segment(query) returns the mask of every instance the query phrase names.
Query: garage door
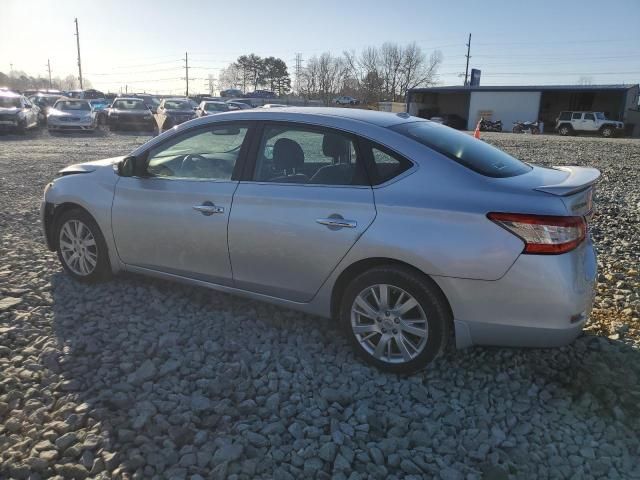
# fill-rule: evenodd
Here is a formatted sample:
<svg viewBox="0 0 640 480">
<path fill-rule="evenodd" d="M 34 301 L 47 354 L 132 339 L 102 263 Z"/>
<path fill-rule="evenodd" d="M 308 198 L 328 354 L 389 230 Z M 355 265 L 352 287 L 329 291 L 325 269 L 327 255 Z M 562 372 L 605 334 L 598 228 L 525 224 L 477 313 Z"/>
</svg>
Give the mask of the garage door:
<svg viewBox="0 0 640 480">
<path fill-rule="evenodd" d="M 541 92 L 472 92 L 470 101 L 468 125 L 469 130 L 474 129 L 480 117 L 484 115 L 494 121 L 501 120 L 503 124 L 504 131 L 511 131 L 514 121 L 533 121 L 538 120 Z"/>
</svg>

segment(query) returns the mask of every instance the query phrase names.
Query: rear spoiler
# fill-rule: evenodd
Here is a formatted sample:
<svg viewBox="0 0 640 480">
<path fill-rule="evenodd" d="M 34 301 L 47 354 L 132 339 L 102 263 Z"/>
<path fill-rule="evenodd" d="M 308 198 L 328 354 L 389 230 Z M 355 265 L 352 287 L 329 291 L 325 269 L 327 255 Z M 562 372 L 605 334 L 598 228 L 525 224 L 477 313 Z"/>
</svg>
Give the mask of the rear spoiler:
<svg viewBox="0 0 640 480">
<path fill-rule="evenodd" d="M 588 188 L 596 182 L 600 176 L 600 171 L 594 168 L 571 166 L 553 166 L 554 169 L 567 172 L 568 176 L 561 182 L 557 184 L 546 185 L 535 188 L 534 190 L 560 196 L 566 196 L 574 194 L 584 190 Z"/>
</svg>

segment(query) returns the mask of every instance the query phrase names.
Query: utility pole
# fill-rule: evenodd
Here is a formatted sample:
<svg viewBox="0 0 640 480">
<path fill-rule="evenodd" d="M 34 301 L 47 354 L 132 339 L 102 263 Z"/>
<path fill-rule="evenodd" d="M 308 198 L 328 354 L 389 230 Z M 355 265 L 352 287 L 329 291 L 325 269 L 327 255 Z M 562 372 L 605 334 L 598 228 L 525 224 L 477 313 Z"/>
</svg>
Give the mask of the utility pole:
<svg viewBox="0 0 640 480">
<path fill-rule="evenodd" d="M 186 97 L 190 96 L 189 95 L 189 76 L 188 57 L 188 52 L 185 52 L 185 60 L 184 58 L 185 64 L 185 70 L 186 90 Z"/>
<path fill-rule="evenodd" d="M 302 55 L 301 53 L 296 53 L 295 60 L 295 76 L 296 74 L 295 86 L 296 94 L 299 94 L 299 81 L 302 65 L 303 60 Z"/>
<path fill-rule="evenodd" d="M 75 34 L 77 38 L 77 49 L 78 61 L 79 77 L 80 89 L 83 90 L 83 81 L 81 64 L 80 45 L 79 36 L 78 21 L 76 17 L 74 21 L 75 22 L 76 32 Z"/>
<path fill-rule="evenodd" d="M 13 63 L 10 63 L 10 73 L 13 72 Z"/>
<path fill-rule="evenodd" d="M 470 54 L 471 38 L 471 34 L 470 32 L 468 39 L 468 43 L 465 45 L 467 46 L 466 63 L 465 77 L 464 84 L 466 87 L 468 84 L 468 76 L 469 64 Z"/>
<path fill-rule="evenodd" d="M 51 74 L 50 59 L 48 59 L 47 66 L 48 70 L 49 82 L 49 89 L 52 89 L 52 81 Z"/>
</svg>

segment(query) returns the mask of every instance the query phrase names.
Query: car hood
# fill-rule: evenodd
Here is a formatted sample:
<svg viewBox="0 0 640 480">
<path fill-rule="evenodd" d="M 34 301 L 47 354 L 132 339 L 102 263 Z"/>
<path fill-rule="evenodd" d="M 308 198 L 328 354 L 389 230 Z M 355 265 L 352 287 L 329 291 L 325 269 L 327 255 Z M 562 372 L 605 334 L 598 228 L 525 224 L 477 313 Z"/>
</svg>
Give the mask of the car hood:
<svg viewBox="0 0 640 480">
<path fill-rule="evenodd" d="M 79 173 L 90 173 L 95 171 L 99 169 L 112 168 L 114 164 L 122 160 L 125 156 L 119 156 L 105 159 L 92 161 L 78 164 L 71 165 L 62 169 L 58 173 L 62 175 L 67 175 Z"/>
<path fill-rule="evenodd" d="M 113 113 L 120 115 L 150 115 L 153 113 L 147 110 L 126 110 L 114 109 L 110 109 L 110 112 Z"/>
<path fill-rule="evenodd" d="M 195 111 L 193 110 L 166 110 L 165 111 L 167 114 L 171 114 L 186 115 L 189 114 L 195 114 Z"/>
<path fill-rule="evenodd" d="M 48 112 L 49 116 L 56 116 L 60 117 L 69 116 L 75 116 L 80 117 L 89 116 L 93 113 L 90 111 L 65 111 L 56 109 L 52 107 L 53 108 L 50 108 Z"/>
</svg>

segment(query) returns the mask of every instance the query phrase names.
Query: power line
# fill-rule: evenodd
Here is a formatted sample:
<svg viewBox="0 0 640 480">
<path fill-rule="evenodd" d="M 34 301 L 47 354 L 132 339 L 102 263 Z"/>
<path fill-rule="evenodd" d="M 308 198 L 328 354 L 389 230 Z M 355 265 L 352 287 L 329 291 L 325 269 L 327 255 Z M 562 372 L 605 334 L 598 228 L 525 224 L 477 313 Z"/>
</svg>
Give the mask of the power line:
<svg viewBox="0 0 640 480">
<path fill-rule="evenodd" d="M 186 90 L 186 95 L 188 98 L 189 94 L 189 75 L 188 56 L 188 52 L 185 52 L 185 60 L 184 58 L 185 66 L 185 70 Z"/>
<path fill-rule="evenodd" d="M 466 65 L 464 81 L 464 85 L 467 86 L 468 84 L 468 79 L 469 61 L 470 57 L 471 37 L 471 33 L 469 33 L 468 42 L 466 45 L 467 47 L 466 61 Z"/>
<path fill-rule="evenodd" d="M 83 86 L 82 85 L 82 62 L 80 59 L 80 33 L 78 30 L 78 20 L 77 18 L 73 20 L 76 24 L 76 41 L 78 45 L 78 78 L 80 81 L 80 90 L 84 90 Z"/>
<path fill-rule="evenodd" d="M 52 82 L 51 71 L 50 60 L 48 59 L 47 63 L 49 82 L 49 88 L 52 89 Z"/>
</svg>

